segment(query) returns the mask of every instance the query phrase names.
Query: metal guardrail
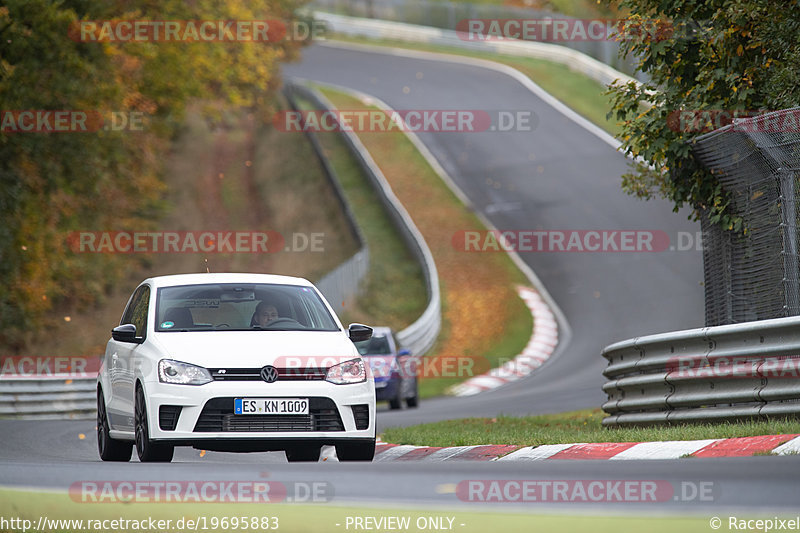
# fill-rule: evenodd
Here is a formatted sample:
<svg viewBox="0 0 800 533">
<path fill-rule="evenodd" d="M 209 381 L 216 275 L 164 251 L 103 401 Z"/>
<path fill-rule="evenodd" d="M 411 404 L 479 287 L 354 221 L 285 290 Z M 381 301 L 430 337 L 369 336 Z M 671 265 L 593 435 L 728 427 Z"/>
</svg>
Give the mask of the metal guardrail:
<svg viewBox="0 0 800 533">
<path fill-rule="evenodd" d="M 610 380 L 602 388 L 608 395 L 608 401 L 601 407 L 610 415 L 602 421 L 608 427 L 693 422 L 714 422 L 800 415 L 800 316 L 729 325 L 701 328 L 636 338 L 609 345 L 601 354 L 610 362 L 603 375 Z"/>
<path fill-rule="evenodd" d="M 94 418 L 96 409 L 96 377 L 29 378 L 0 379 L 0 416 L 17 416 L 27 418 L 51 419 L 76 418 Z"/>
<path fill-rule="evenodd" d="M 448 46 L 469 50 L 548 60 L 565 65 L 571 70 L 579 72 L 600 83 L 607 85 L 615 81 L 640 83 L 639 81 L 584 53 L 560 45 L 529 41 L 468 41 L 461 39 L 455 31 L 403 23 L 338 15 L 314 10 L 314 19 L 324 21 L 331 31 L 341 34 L 381 39 L 391 39 Z"/>
<path fill-rule="evenodd" d="M 359 295 L 369 268 L 369 248 L 339 181 L 334 168 L 326 156 L 323 148 L 315 132 L 309 130 L 304 133 L 323 168 L 324 173 L 333 190 L 359 248 L 355 254 L 318 280 L 314 283 L 338 314 L 344 310 L 346 301 L 355 298 Z M 291 85 L 287 85 L 283 93 L 294 112 L 299 110 Z"/>
<path fill-rule="evenodd" d="M 382 172 L 356 134 L 344 127 L 340 127 L 343 138 L 367 176 L 384 205 L 387 212 L 409 248 L 421 265 L 425 279 L 428 301 L 425 311 L 415 322 L 397 334 L 398 341 L 416 355 L 424 355 L 434 344 L 441 327 L 441 309 L 438 273 L 431 253 L 424 239 L 405 209 L 392 190 Z M 298 94 L 322 110 L 333 110 L 333 105 L 319 92 L 295 80 L 286 83 L 288 89 Z"/>
</svg>

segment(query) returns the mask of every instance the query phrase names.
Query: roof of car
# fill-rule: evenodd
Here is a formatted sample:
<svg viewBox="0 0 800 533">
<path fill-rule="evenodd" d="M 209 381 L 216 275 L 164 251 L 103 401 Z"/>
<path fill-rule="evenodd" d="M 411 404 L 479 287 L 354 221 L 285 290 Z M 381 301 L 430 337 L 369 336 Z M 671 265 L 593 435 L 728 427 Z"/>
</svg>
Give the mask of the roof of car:
<svg viewBox="0 0 800 533">
<path fill-rule="evenodd" d="M 270 274 L 240 273 L 197 273 L 193 274 L 184 274 L 160 276 L 148 278 L 146 281 L 156 288 L 161 287 L 188 285 L 214 283 L 252 283 L 275 284 L 306 286 L 312 286 L 312 283 L 307 280 L 302 278 Z"/>
</svg>

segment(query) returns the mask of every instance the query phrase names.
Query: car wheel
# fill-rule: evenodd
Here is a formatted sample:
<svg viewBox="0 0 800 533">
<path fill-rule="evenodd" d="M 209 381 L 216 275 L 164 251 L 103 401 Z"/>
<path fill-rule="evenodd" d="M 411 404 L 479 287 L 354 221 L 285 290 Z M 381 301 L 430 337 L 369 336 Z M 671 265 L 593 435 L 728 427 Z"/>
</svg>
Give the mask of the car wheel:
<svg viewBox="0 0 800 533">
<path fill-rule="evenodd" d="M 402 409 L 402 399 L 403 401 L 402 392 L 403 384 L 401 381 L 396 392 L 395 398 L 390 399 L 388 402 L 391 410 L 395 410 Z"/>
<path fill-rule="evenodd" d="M 374 457 L 376 444 L 374 439 L 369 442 L 341 443 L 335 445 L 337 457 L 339 461 L 372 461 Z"/>
<path fill-rule="evenodd" d="M 171 462 L 174 452 L 174 445 L 156 443 L 149 438 L 149 428 L 147 418 L 146 404 L 143 389 L 137 386 L 135 401 L 135 441 L 137 454 L 141 462 Z"/>
<path fill-rule="evenodd" d="M 290 462 L 318 462 L 320 457 L 321 449 L 321 445 L 304 445 L 285 450 L 286 459 Z"/>
<path fill-rule="evenodd" d="M 130 460 L 132 455 L 133 443 L 128 441 L 123 441 L 111 438 L 109 432 L 109 426 L 104 399 L 102 391 L 99 390 L 97 397 L 97 438 L 98 450 L 101 460 L 106 461 L 126 462 Z"/>
<path fill-rule="evenodd" d="M 418 387 L 418 383 L 415 381 L 413 389 L 413 396 L 406 399 L 406 403 L 408 408 L 414 408 L 418 407 L 419 399 Z"/>
</svg>

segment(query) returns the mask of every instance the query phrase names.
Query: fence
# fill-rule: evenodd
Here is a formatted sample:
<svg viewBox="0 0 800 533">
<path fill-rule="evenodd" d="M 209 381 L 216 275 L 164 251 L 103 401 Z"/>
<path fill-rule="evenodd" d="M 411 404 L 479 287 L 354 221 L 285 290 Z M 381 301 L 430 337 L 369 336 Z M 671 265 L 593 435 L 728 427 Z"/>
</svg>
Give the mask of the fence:
<svg viewBox="0 0 800 533">
<path fill-rule="evenodd" d="M 735 233 L 710 222 L 706 213 L 701 217 L 704 252 L 706 325 L 710 326 L 800 315 L 800 284 L 798 278 L 798 172 L 800 168 L 800 130 L 796 122 L 800 107 L 735 121 L 729 125 L 697 138 L 693 145 L 693 152 L 699 161 L 714 173 L 731 200 L 730 209 L 732 214 L 742 217 L 747 234 Z"/>
<path fill-rule="evenodd" d="M 438 28 L 455 31 L 458 22 L 467 19 L 545 19 L 549 18 L 568 19 L 573 18 L 542 10 L 504 5 L 478 4 L 432 0 L 313 0 L 309 7 L 315 10 L 354 17 L 377 19 Z M 575 41 L 559 42 L 559 44 L 585 54 L 629 75 L 635 75 L 637 61 L 630 57 L 619 58 L 619 44 L 611 39 L 606 41 Z"/>
</svg>

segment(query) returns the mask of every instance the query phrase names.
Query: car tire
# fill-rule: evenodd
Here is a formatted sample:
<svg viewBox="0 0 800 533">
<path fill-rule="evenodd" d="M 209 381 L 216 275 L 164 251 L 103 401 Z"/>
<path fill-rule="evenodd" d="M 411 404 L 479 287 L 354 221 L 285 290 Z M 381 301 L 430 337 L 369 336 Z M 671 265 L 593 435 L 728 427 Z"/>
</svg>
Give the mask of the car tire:
<svg viewBox="0 0 800 533">
<path fill-rule="evenodd" d="M 418 383 L 415 380 L 414 387 L 414 395 L 406 399 L 406 404 L 408 408 L 417 408 L 419 403 Z"/>
<path fill-rule="evenodd" d="M 339 461 L 373 461 L 375 453 L 376 442 L 374 439 L 368 442 L 340 443 L 335 445 L 337 457 Z"/>
<path fill-rule="evenodd" d="M 402 391 L 403 383 L 401 382 L 398 387 L 398 389 L 395 398 L 388 400 L 390 410 L 397 410 L 402 409 L 402 400 L 403 402 Z"/>
<path fill-rule="evenodd" d="M 133 443 L 129 441 L 123 441 L 111 438 L 109 431 L 110 429 L 102 390 L 98 390 L 97 399 L 97 441 L 99 454 L 102 461 L 127 462 L 131 459 L 133 447 Z"/>
<path fill-rule="evenodd" d="M 138 458 L 142 462 L 171 462 L 174 454 L 174 446 L 155 442 L 149 438 L 149 428 L 147 416 L 146 403 L 142 387 L 137 387 L 135 399 L 135 441 Z"/>
<path fill-rule="evenodd" d="M 321 445 L 304 445 L 295 447 L 294 448 L 285 450 L 286 459 L 290 462 L 318 462 L 320 457 L 321 449 Z"/>
</svg>

